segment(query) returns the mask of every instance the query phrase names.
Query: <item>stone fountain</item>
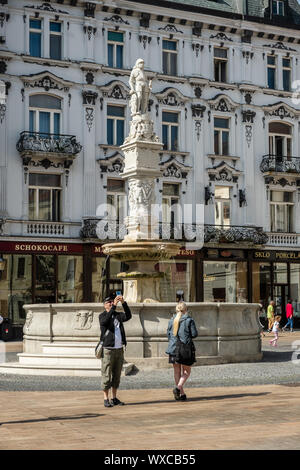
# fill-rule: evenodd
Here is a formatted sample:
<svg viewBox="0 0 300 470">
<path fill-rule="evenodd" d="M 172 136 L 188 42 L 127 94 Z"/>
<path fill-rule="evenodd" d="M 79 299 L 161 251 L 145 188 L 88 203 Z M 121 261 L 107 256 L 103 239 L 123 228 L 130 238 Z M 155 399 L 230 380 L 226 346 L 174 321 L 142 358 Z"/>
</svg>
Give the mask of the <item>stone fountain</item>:
<svg viewBox="0 0 300 470">
<path fill-rule="evenodd" d="M 124 290 L 124 296 L 128 302 L 160 302 L 159 286 L 161 273 L 157 272 L 154 267 L 157 261 L 171 258 L 179 252 L 180 244 L 173 242 L 163 242 L 159 240 L 157 215 L 154 209 L 158 207 L 155 192 L 155 180 L 162 176 L 159 165 L 160 159 L 159 154 L 162 150 L 163 146 L 153 129 L 153 122 L 150 118 L 148 110 L 149 99 L 151 88 L 151 81 L 148 81 L 144 70 L 144 63 L 143 59 L 138 59 L 131 73 L 129 81 L 130 87 L 130 106 L 132 119 L 130 123 L 130 132 L 121 148 L 124 153 L 125 163 L 122 178 L 128 181 L 128 190 L 129 213 L 125 222 L 128 233 L 122 242 L 105 244 L 102 248 L 104 253 L 123 261 L 130 267 L 127 273 L 120 273 L 118 277 L 123 280 Z"/>
<path fill-rule="evenodd" d="M 124 374 L 128 373 L 134 365 L 141 369 L 163 367 L 170 367 L 165 352 L 167 345 L 166 331 L 169 319 L 175 311 L 176 303 L 160 303 L 159 280 L 160 274 L 154 269 L 157 261 L 175 256 L 180 248 L 179 243 L 159 241 L 158 220 L 152 209 L 156 205 L 155 188 L 155 180 L 161 176 L 159 168 L 159 153 L 162 148 L 162 144 L 154 132 L 153 125 L 148 113 L 148 104 L 151 86 L 145 75 L 143 60 L 138 59 L 130 77 L 131 98 L 130 103 L 132 118 L 130 125 L 130 133 L 121 148 L 125 156 L 125 164 L 123 178 L 128 180 L 129 194 L 129 214 L 126 221 L 128 234 L 122 242 L 104 244 L 103 249 L 105 253 L 128 263 L 129 270 L 119 275 L 124 282 L 124 296 L 130 305 L 132 318 L 126 325 L 127 346 L 125 357 Z M 98 303 L 63 304 L 47 304 L 25 305 L 26 317 L 24 328 L 23 351 L 19 356 L 19 362 L 0 364 L 0 372 L 18 374 L 100 376 L 100 361 L 94 357 L 94 349 L 100 334 L 98 316 L 103 310 L 103 305 Z M 195 320 L 199 335 L 195 340 L 197 365 L 236 362 L 257 361 L 262 359 L 260 331 L 258 320 L 259 304 L 204 303 L 187 303 L 189 313 Z"/>
</svg>

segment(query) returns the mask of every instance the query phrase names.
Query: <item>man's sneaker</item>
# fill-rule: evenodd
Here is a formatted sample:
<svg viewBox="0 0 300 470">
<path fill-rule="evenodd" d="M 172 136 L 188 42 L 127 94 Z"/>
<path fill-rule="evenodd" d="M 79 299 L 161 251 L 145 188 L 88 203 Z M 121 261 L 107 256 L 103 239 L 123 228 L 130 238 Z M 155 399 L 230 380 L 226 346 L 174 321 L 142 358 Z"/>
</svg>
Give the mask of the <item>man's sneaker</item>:
<svg viewBox="0 0 300 470">
<path fill-rule="evenodd" d="M 186 394 L 183 394 L 182 396 L 181 394 L 179 400 L 182 401 L 186 401 L 187 399 L 187 398 Z"/>
<path fill-rule="evenodd" d="M 112 407 L 112 405 L 109 400 L 110 399 L 105 399 L 104 402 L 104 406 L 107 407 Z"/>
<path fill-rule="evenodd" d="M 180 396 L 180 391 L 176 386 L 173 390 L 173 393 L 175 400 L 179 400 Z"/>
<path fill-rule="evenodd" d="M 122 406 L 126 404 L 122 402 L 117 398 L 113 398 L 111 401 L 111 406 L 115 406 L 119 405 Z"/>
</svg>

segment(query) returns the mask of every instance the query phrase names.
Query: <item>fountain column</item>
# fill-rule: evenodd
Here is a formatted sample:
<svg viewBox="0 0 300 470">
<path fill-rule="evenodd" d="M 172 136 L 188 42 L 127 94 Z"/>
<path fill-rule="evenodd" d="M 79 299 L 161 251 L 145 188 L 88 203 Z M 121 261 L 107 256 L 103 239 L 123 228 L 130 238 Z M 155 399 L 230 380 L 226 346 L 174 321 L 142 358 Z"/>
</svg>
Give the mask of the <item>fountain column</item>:
<svg viewBox="0 0 300 470">
<path fill-rule="evenodd" d="M 159 240 L 158 221 L 154 212 L 157 203 L 155 193 L 155 181 L 161 174 L 159 163 L 160 159 L 159 154 L 163 146 L 153 129 L 153 122 L 150 118 L 148 111 L 148 106 L 151 87 L 151 83 L 147 80 L 144 70 L 144 63 L 143 59 L 138 59 L 131 73 L 129 81 L 131 92 L 130 106 L 132 119 L 130 123 L 130 133 L 120 148 L 124 152 L 125 164 L 122 178 L 128 181 L 128 194 L 129 212 L 125 222 L 128 233 L 123 242 L 103 245 L 103 252 L 126 262 L 130 269 L 125 273 L 120 273 L 118 277 L 124 280 L 124 297 L 130 302 L 160 302 L 159 284 L 162 274 L 155 270 L 155 265 L 159 260 L 166 259 L 176 255 L 180 248 L 179 244 L 171 242 L 163 242 Z"/>
</svg>

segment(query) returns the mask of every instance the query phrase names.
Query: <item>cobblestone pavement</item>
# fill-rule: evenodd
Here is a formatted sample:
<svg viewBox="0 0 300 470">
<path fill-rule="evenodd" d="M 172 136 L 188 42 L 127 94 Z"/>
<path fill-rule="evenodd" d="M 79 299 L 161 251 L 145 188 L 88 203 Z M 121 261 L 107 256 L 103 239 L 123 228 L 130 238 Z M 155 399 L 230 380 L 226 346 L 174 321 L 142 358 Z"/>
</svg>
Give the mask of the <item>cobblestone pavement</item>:
<svg viewBox="0 0 300 470">
<path fill-rule="evenodd" d="M 256 363 L 194 367 L 186 390 L 188 402 L 175 402 L 172 392 L 173 384 L 172 368 L 150 372 L 138 372 L 122 379 L 119 396 L 127 405 L 107 409 L 103 405 L 103 395 L 100 389 L 100 378 L 73 378 L 0 375 L 0 450 L 26 450 L 30 449 L 97 450 L 193 450 L 206 449 L 210 450 L 285 449 L 300 449 L 300 367 L 296 347 L 300 350 L 300 332 L 280 334 L 278 348 L 269 347 L 270 334 L 263 338 L 264 357 L 262 362 Z"/>
</svg>

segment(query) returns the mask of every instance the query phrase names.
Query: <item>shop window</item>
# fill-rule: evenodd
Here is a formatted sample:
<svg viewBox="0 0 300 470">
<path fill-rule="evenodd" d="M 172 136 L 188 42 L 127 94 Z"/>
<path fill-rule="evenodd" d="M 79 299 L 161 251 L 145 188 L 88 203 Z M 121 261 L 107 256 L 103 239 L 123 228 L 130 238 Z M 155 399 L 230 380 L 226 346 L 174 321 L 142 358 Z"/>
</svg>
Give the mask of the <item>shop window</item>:
<svg viewBox="0 0 300 470">
<path fill-rule="evenodd" d="M 218 82 L 226 82 L 227 80 L 227 49 L 226 49 L 215 47 L 214 50 L 214 80 Z"/>
<path fill-rule="evenodd" d="M 54 221 L 60 221 L 61 182 L 60 175 L 48 174 L 30 173 L 29 178 L 29 220 Z"/>
<path fill-rule="evenodd" d="M 231 206 L 230 191 L 230 187 L 222 186 L 215 186 L 215 225 L 230 226 L 231 220 Z"/>
<path fill-rule="evenodd" d="M 171 261 L 166 261 L 157 263 L 156 270 L 164 274 L 160 279 L 160 297 L 162 302 L 174 302 L 178 300 L 182 300 L 186 302 L 195 302 L 195 289 L 194 266 L 194 260 L 173 260 Z"/>
<path fill-rule="evenodd" d="M 247 284 L 247 262 L 230 262 L 208 261 L 204 261 L 204 302 L 224 302 L 243 303 L 247 302 L 248 297 Z"/>
<path fill-rule="evenodd" d="M 281 191 L 271 191 L 270 198 L 270 226 L 271 232 L 278 232 L 289 233 L 293 231 L 293 210 L 294 212 L 293 192 Z"/>
<path fill-rule="evenodd" d="M 266 315 L 267 308 L 271 299 L 271 263 L 252 262 L 252 299 L 254 303 L 258 303 L 262 305 L 262 314 Z"/>
<path fill-rule="evenodd" d="M 294 315 L 300 317 L 300 264 L 296 263 L 290 263 L 290 297 L 292 301 L 292 304 L 294 308 Z"/>
<path fill-rule="evenodd" d="M 58 256 L 58 290 L 57 294 L 58 298 L 58 302 L 67 303 L 71 302 L 78 303 L 82 302 L 83 298 L 83 265 L 82 256 L 69 256 L 66 255 L 62 256 Z"/>
<path fill-rule="evenodd" d="M 29 98 L 29 132 L 38 132 L 43 135 L 47 136 L 49 134 L 60 134 L 61 130 L 61 99 L 59 98 L 48 95 L 39 94 L 37 95 L 31 95 Z"/>
<path fill-rule="evenodd" d="M 162 56 L 163 62 L 163 73 L 169 75 L 177 75 L 177 42 L 172 40 L 163 40 L 163 58 Z"/>
<path fill-rule="evenodd" d="M 214 118 L 214 153 L 217 155 L 229 155 L 229 119 L 219 118 Z"/>
<path fill-rule="evenodd" d="M 116 31 L 108 31 L 108 40 L 107 44 L 108 50 L 108 66 L 118 68 L 123 68 L 123 61 L 124 39 L 124 33 Z"/>
<path fill-rule="evenodd" d="M 170 112 L 163 111 L 162 116 L 162 139 L 164 146 L 164 150 L 169 150 L 178 151 L 179 148 L 178 143 L 179 117 L 178 113 Z"/>
<path fill-rule="evenodd" d="M 42 55 L 42 20 L 36 19 L 30 19 L 29 22 L 29 41 L 30 55 L 34 57 L 41 57 Z"/>
<path fill-rule="evenodd" d="M 107 280 L 106 261 L 106 257 L 94 257 L 92 260 L 92 302 L 102 302 L 106 295 L 106 284 Z"/>
<path fill-rule="evenodd" d="M 126 210 L 126 199 L 127 201 L 125 190 L 125 184 L 123 180 L 115 179 L 107 179 L 107 216 L 109 221 L 115 221 L 119 223 L 123 221 L 125 216 Z"/>
<path fill-rule="evenodd" d="M 123 144 L 124 140 L 125 113 L 125 107 L 120 106 L 107 105 L 107 141 L 108 145 L 114 145 L 119 146 Z"/>
</svg>

